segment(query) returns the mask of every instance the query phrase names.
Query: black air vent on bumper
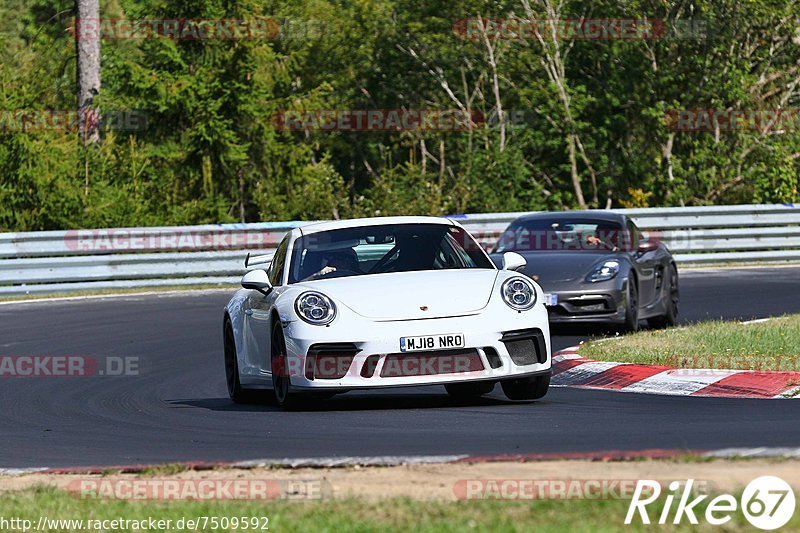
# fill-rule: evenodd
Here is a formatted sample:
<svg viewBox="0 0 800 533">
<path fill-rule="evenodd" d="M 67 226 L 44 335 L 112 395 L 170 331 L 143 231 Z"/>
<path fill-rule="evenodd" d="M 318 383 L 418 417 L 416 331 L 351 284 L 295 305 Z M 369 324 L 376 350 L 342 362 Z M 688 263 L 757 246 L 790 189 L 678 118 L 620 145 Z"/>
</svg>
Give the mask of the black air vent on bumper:
<svg viewBox="0 0 800 533">
<path fill-rule="evenodd" d="M 547 362 L 547 353 L 545 340 L 542 331 L 537 328 L 505 332 L 500 340 L 504 343 L 514 364 L 521 366 Z"/>
<path fill-rule="evenodd" d="M 497 351 L 494 347 L 485 347 L 484 352 L 487 358 L 489 365 L 492 369 L 496 369 L 502 367 L 502 361 Z"/>
<path fill-rule="evenodd" d="M 311 345 L 306 358 L 305 373 L 306 378 L 310 380 L 319 379 L 341 379 L 346 375 L 353 360 L 356 354 L 361 351 L 354 344 L 348 343 L 323 343 Z"/>
</svg>

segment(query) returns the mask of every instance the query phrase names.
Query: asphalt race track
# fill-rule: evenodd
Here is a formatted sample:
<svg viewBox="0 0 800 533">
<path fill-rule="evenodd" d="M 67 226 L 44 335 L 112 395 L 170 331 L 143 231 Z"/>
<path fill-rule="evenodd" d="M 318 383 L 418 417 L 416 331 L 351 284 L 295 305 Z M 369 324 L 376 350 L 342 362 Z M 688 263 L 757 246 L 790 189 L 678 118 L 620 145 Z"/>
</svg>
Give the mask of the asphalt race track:
<svg viewBox="0 0 800 533">
<path fill-rule="evenodd" d="M 221 352 L 221 311 L 229 295 L 219 293 L 149 296 L 0 306 L 0 355 L 69 355 L 139 357 L 139 376 L 0 378 L 0 467 L 76 466 L 301 457 L 531 453 L 658 448 L 683 449 L 711 449 L 736 446 L 800 446 L 800 401 L 671 397 L 553 388 L 544 401 L 518 404 L 505 401 L 498 385 L 493 395 L 471 404 L 456 403 L 440 386 L 375 392 L 354 392 L 329 400 L 320 411 L 287 413 L 270 404 L 237 407 L 227 399 Z M 712 318 L 749 319 L 800 311 L 800 267 L 687 272 L 681 278 L 681 320 L 689 322 Z M 554 349 L 567 347 L 592 332 L 562 332 L 553 338 Z"/>
</svg>

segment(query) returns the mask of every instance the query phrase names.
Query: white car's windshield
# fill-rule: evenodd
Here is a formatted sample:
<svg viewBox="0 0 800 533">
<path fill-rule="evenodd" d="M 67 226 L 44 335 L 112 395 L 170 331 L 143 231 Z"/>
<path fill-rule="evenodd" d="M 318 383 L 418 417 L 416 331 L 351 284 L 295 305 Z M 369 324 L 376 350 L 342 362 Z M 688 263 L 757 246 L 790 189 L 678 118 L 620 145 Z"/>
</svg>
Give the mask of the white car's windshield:
<svg viewBox="0 0 800 533">
<path fill-rule="evenodd" d="M 381 273 L 429 270 L 474 268 L 495 269 L 495 267 L 472 237 L 460 227 L 437 224 L 398 224 L 350 228 L 311 233 L 300 238 L 294 243 L 288 283 L 338 277 L 365 275 Z"/>
</svg>

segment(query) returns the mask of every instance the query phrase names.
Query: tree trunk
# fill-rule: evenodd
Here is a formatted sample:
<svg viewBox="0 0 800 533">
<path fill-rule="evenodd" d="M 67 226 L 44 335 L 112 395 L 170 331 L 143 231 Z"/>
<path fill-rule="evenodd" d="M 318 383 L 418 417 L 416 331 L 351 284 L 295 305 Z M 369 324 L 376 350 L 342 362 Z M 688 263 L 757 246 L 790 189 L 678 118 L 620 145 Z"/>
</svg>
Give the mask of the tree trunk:
<svg viewBox="0 0 800 533">
<path fill-rule="evenodd" d="M 245 188 L 244 169 L 240 169 L 238 173 L 238 182 L 239 204 L 239 216 L 241 224 L 246 222 L 245 203 Z"/>
<path fill-rule="evenodd" d="M 77 96 L 80 134 L 85 143 L 90 144 L 99 141 L 99 116 L 93 108 L 93 100 L 100 90 L 100 67 L 99 0 L 76 0 L 77 21 L 75 34 L 77 57 Z"/>
<path fill-rule="evenodd" d="M 580 209 L 586 209 L 587 207 L 583 194 L 580 181 L 580 177 L 577 169 L 576 146 L 576 139 L 574 133 L 567 136 L 568 146 L 568 152 L 570 164 L 572 182 L 577 202 Z"/>
</svg>

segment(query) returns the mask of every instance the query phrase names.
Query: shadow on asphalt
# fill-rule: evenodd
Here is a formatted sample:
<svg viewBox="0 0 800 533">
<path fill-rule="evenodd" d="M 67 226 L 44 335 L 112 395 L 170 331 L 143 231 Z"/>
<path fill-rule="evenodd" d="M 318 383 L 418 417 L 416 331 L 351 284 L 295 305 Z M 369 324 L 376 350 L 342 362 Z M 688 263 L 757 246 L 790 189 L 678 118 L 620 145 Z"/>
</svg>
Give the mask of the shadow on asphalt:
<svg viewBox="0 0 800 533">
<path fill-rule="evenodd" d="M 422 409 L 465 407 L 480 407 L 521 404 L 536 404 L 541 402 L 516 402 L 493 396 L 484 396 L 474 399 L 465 400 L 452 398 L 443 392 L 441 394 L 412 392 L 388 393 L 384 390 L 379 392 L 356 392 L 344 393 L 330 399 L 312 400 L 295 411 L 326 412 Z M 279 411 L 284 412 L 283 408 L 277 406 L 270 393 L 265 391 L 263 401 L 247 404 L 235 404 L 228 398 L 177 399 L 167 401 L 174 407 L 189 407 L 226 412 L 264 412 Z M 499 391 L 499 386 L 495 392 Z"/>
</svg>

